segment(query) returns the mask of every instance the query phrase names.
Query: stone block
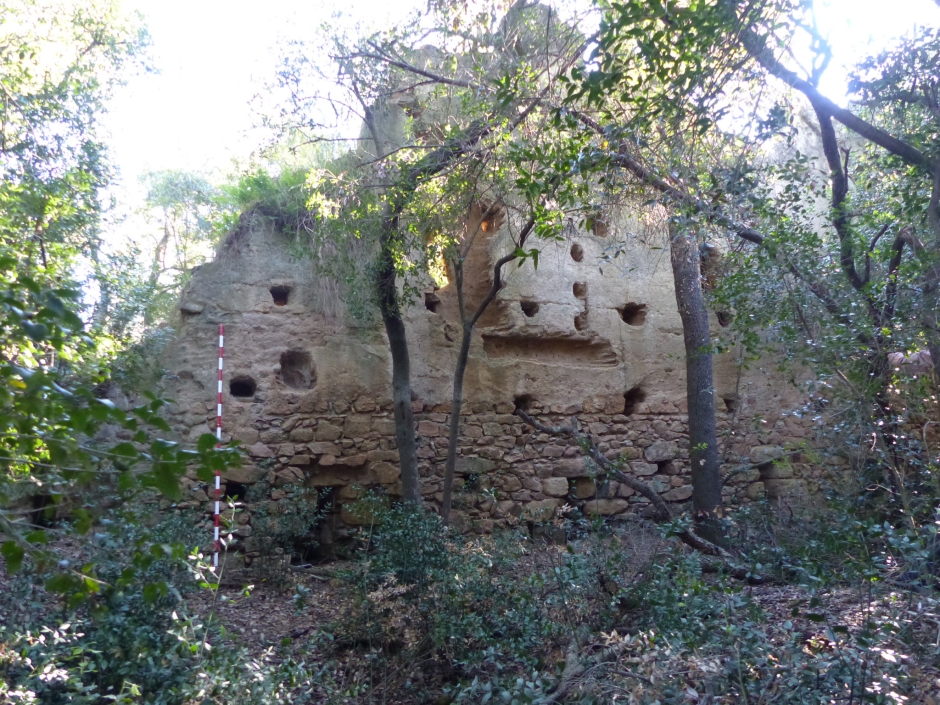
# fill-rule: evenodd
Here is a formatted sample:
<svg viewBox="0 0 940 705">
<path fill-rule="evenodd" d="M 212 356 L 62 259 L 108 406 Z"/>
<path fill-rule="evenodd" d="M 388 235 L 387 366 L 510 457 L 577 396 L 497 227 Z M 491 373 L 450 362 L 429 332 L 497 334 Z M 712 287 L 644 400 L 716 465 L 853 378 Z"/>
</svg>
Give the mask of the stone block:
<svg viewBox="0 0 940 705">
<path fill-rule="evenodd" d="M 506 492 L 515 492 L 522 489 L 522 483 L 519 478 L 513 475 L 507 475 L 502 477 L 499 483 L 501 489 Z"/>
<path fill-rule="evenodd" d="M 656 463 L 671 460 L 679 456 L 678 444 L 674 441 L 668 441 L 660 440 L 654 442 L 646 448 L 644 455 L 647 461 L 651 463 Z"/>
<path fill-rule="evenodd" d="M 571 478 L 585 475 L 585 461 L 583 457 L 578 458 L 562 459 L 554 462 L 553 469 L 553 474 L 556 476 Z"/>
<path fill-rule="evenodd" d="M 247 448 L 249 455 L 258 458 L 270 458 L 275 456 L 275 452 L 271 448 L 264 444 L 259 442 Z"/>
<path fill-rule="evenodd" d="M 332 466 L 337 464 L 337 458 L 332 454 L 323 454 L 318 460 L 318 466 Z"/>
<path fill-rule="evenodd" d="M 689 485 L 674 488 L 666 492 L 662 495 L 664 500 L 671 502 L 686 501 L 692 496 L 692 487 Z"/>
<path fill-rule="evenodd" d="M 341 455 L 341 450 L 339 446 L 333 443 L 323 442 L 315 442 L 307 444 L 306 446 L 313 455 L 321 455 L 328 454 L 336 456 Z"/>
<path fill-rule="evenodd" d="M 523 514 L 529 521 L 547 521 L 553 518 L 556 509 L 561 505 L 562 501 L 556 498 L 550 498 L 546 499 L 533 501 L 526 504 L 523 509 Z"/>
<path fill-rule="evenodd" d="M 418 423 L 417 434 L 422 437 L 429 438 L 434 437 L 438 437 L 442 435 L 442 429 L 440 424 L 430 421 L 425 420 Z"/>
<path fill-rule="evenodd" d="M 400 469 L 397 467 L 387 462 L 380 462 L 372 465 L 371 472 L 377 483 L 386 485 L 396 483 L 400 477 Z"/>
<path fill-rule="evenodd" d="M 372 422 L 372 431 L 384 436 L 395 436 L 395 424 L 394 419 L 384 418 L 375 418 Z"/>
<path fill-rule="evenodd" d="M 759 464 L 772 461 L 782 456 L 785 452 L 783 448 L 775 445 L 761 445 L 750 448 L 750 461 L 754 464 Z"/>
<path fill-rule="evenodd" d="M 360 414 L 347 416 L 343 428 L 343 433 L 346 438 L 363 438 L 371 433 L 373 420 L 371 416 Z"/>
<path fill-rule="evenodd" d="M 616 493 L 617 497 L 626 498 L 633 496 L 637 492 L 630 487 L 622 483 L 618 485 Z"/>
<path fill-rule="evenodd" d="M 306 479 L 305 473 L 300 468 L 294 467 L 289 467 L 275 473 L 275 479 L 274 483 L 275 487 L 281 487 L 288 484 L 295 485 L 299 485 L 304 483 Z"/>
<path fill-rule="evenodd" d="M 294 455 L 290 461 L 290 465 L 297 466 L 306 466 L 312 464 L 312 459 L 310 455 L 303 454 L 301 455 Z"/>
<path fill-rule="evenodd" d="M 552 477 L 542 479 L 542 492 L 550 497 L 563 497 L 568 494 L 569 484 L 567 479 L 562 477 Z"/>
<path fill-rule="evenodd" d="M 339 439 L 342 435 L 342 429 L 339 427 L 327 422 L 321 421 L 316 428 L 315 441 L 334 441 Z M 315 440 L 311 438 L 307 440 Z"/>
<path fill-rule="evenodd" d="M 337 459 L 336 464 L 339 465 L 355 468 L 361 467 L 365 465 L 367 461 L 367 456 L 364 454 L 358 454 L 342 457 Z"/>
<path fill-rule="evenodd" d="M 304 427 L 298 427 L 290 431 L 289 435 L 289 439 L 294 442 L 305 443 L 314 440 L 314 433 L 313 429 Z"/>
<path fill-rule="evenodd" d="M 368 462 L 378 462 L 382 461 L 395 462 L 399 462 L 399 455 L 397 450 L 377 450 L 379 449 L 370 451 L 366 454 Z"/>
<path fill-rule="evenodd" d="M 375 400 L 373 398 L 364 396 L 358 398 L 353 405 L 356 411 L 362 413 L 367 413 L 375 411 L 378 407 Z"/>
<path fill-rule="evenodd" d="M 252 484 L 263 479 L 267 472 L 265 469 L 250 464 L 246 464 L 240 467 L 229 468 L 221 474 L 224 480 L 242 484 Z"/>
<path fill-rule="evenodd" d="M 483 423 L 483 435 L 488 436 L 499 436 L 503 435 L 503 430 L 501 425 L 497 423 Z"/>
<path fill-rule="evenodd" d="M 521 507 L 515 502 L 511 500 L 504 500 L 496 503 L 495 512 L 497 516 L 520 516 L 522 511 Z"/>
<path fill-rule="evenodd" d="M 657 465 L 640 461 L 632 462 L 629 465 L 632 474 L 638 476 L 648 476 L 656 474 L 658 470 L 658 466 Z"/>
<path fill-rule="evenodd" d="M 585 503 L 584 508 L 585 513 L 592 515 L 609 516 L 619 514 L 627 510 L 628 506 L 627 499 L 617 498 L 605 499 L 591 500 Z"/>
<path fill-rule="evenodd" d="M 541 480 L 533 476 L 526 476 L 521 478 L 524 489 L 533 492 L 543 492 Z"/>
<path fill-rule="evenodd" d="M 455 471 L 460 474 L 467 475 L 483 475 L 492 472 L 496 467 L 496 463 L 492 460 L 484 458 L 469 456 L 461 456 L 456 459 Z"/>
</svg>

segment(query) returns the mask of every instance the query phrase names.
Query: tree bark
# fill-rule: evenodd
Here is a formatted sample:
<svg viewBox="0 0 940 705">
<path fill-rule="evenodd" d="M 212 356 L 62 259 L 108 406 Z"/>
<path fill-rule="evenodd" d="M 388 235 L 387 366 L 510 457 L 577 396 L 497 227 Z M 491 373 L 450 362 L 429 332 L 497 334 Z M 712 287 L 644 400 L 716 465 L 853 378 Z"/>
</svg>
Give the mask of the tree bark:
<svg viewBox="0 0 940 705">
<path fill-rule="evenodd" d="M 412 405 L 410 377 L 410 359 L 405 328 L 400 309 L 394 260 L 392 239 L 397 232 L 397 217 L 387 215 L 383 222 L 380 240 L 379 268 L 377 274 L 377 286 L 380 302 L 380 308 L 392 358 L 392 376 L 393 408 L 404 501 L 420 505 L 422 498 L 417 464 L 415 426 Z"/>
<path fill-rule="evenodd" d="M 670 256 L 678 309 L 682 323 L 686 357 L 689 445 L 691 469 L 693 510 L 700 528 L 696 531 L 713 542 L 721 538 L 717 522 L 717 511 L 721 505 L 721 484 L 715 413 L 715 401 L 709 321 L 701 285 L 700 254 L 694 238 L 680 231 L 676 225 L 670 225 Z"/>
<path fill-rule="evenodd" d="M 462 261 L 455 262 L 455 282 L 457 289 L 462 325 L 462 340 L 454 375 L 452 403 L 449 428 L 448 451 L 445 468 L 441 514 L 444 525 L 449 525 L 455 476 L 456 456 L 462 401 L 462 388 L 473 332 L 477 322 L 494 299 L 503 285 L 502 270 L 504 265 L 516 259 L 516 254 L 508 254 L 499 259 L 494 266 L 492 286 L 471 317 L 466 319 L 463 295 L 463 270 Z M 520 232 L 517 247 L 521 248 L 534 227 L 534 218 L 530 218 Z"/>
</svg>

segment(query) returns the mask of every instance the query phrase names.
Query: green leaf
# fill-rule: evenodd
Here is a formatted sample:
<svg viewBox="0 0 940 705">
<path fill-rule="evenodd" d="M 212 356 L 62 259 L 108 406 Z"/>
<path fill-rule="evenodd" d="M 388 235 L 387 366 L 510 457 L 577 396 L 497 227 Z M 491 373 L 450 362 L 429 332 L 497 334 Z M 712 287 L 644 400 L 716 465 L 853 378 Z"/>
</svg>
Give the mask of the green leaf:
<svg viewBox="0 0 940 705">
<path fill-rule="evenodd" d="M 5 541 L 0 547 L 0 553 L 6 562 L 6 566 L 8 573 L 12 574 L 18 572 L 21 568 L 25 553 L 23 548 L 13 541 Z"/>
<path fill-rule="evenodd" d="M 206 453 L 210 451 L 215 447 L 217 440 L 215 436 L 211 434 L 205 433 L 199 436 L 197 443 L 197 448 L 200 453 Z"/>
<path fill-rule="evenodd" d="M 47 533 L 43 530 L 36 530 L 26 534 L 25 537 L 26 540 L 31 543 L 40 543 L 45 544 L 49 542 L 49 538 Z"/>
<path fill-rule="evenodd" d="M 45 586 L 49 592 L 64 593 L 70 592 L 78 588 L 81 584 L 79 579 L 75 576 L 69 573 L 61 573 L 53 576 L 46 581 Z"/>
</svg>

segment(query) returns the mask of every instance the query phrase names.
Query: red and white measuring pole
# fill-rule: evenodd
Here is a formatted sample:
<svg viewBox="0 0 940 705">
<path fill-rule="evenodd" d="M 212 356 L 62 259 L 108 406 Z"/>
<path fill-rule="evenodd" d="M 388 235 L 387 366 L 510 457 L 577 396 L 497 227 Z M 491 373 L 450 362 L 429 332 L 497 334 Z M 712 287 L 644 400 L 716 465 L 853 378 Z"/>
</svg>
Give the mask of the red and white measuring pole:
<svg viewBox="0 0 940 705">
<path fill-rule="evenodd" d="M 222 404 L 223 382 L 224 340 L 224 325 L 220 324 L 219 329 L 218 381 L 217 390 L 217 407 L 216 428 L 217 448 L 221 448 L 222 438 Z M 215 477 L 214 537 L 213 567 L 217 568 L 220 546 L 220 531 L 221 471 L 215 470 Z"/>
</svg>

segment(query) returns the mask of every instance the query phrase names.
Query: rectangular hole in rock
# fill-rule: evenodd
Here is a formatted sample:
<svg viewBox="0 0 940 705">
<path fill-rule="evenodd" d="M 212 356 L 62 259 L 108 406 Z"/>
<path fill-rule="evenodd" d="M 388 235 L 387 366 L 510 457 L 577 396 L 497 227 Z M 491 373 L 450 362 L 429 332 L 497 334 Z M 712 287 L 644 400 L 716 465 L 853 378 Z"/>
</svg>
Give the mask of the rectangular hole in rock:
<svg viewBox="0 0 940 705">
<path fill-rule="evenodd" d="M 289 298 L 291 291 L 291 287 L 287 286 L 274 286 L 269 289 L 273 302 L 277 306 L 284 306 L 288 304 Z"/>
<path fill-rule="evenodd" d="M 229 392 L 232 397 L 241 398 L 248 398 L 253 397 L 256 391 L 256 383 L 254 379 L 247 375 L 237 375 L 229 382 Z"/>
</svg>

